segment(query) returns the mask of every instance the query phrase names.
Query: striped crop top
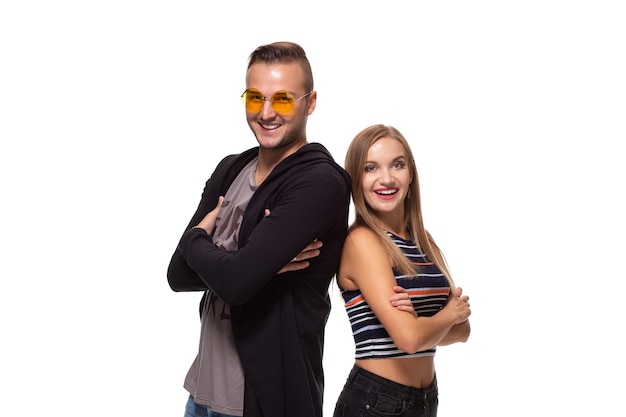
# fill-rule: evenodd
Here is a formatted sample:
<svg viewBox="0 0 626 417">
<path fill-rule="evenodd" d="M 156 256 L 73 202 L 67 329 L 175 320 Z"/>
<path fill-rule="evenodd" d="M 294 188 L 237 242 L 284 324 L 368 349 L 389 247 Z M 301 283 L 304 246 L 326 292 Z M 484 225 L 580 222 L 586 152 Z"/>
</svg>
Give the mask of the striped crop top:
<svg viewBox="0 0 626 417">
<path fill-rule="evenodd" d="M 340 287 L 352 330 L 355 343 L 355 359 L 371 359 L 401 357 L 414 357 L 435 356 L 436 347 L 427 350 L 410 354 L 398 349 L 386 330 L 375 315 L 359 290 L 346 290 Z M 387 231 L 392 240 L 417 267 L 417 276 L 410 277 L 402 274 L 394 269 L 394 273 L 397 284 L 405 288 L 411 299 L 418 316 L 431 316 L 438 312 L 445 304 L 450 291 L 449 283 L 443 274 L 435 264 L 427 259 L 426 255 L 419 252 L 412 240 L 405 240 Z"/>
</svg>

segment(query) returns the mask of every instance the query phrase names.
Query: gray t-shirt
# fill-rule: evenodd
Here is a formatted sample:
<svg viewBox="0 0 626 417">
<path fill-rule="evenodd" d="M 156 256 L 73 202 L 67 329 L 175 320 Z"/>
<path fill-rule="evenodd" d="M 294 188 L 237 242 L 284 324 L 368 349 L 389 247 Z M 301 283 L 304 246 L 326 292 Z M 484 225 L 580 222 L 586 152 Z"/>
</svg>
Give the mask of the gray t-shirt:
<svg viewBox="0 0 626 417">
<path fill-rule="evenodd" d="M 214 412 L 239 416 L 243 416 L 244 375 L 233 337 L 230 314 L 230 306 L 209 290 L 202 314 L 199 351 L 186 376 L 184 387 L 193 397 L 196 403 L 210 406 Z M 216 229 L 213 235 L 215 245 L 226 251 L 236 251 L 238 247 L 238 234 L 244 213 L 250 199 L 258 187 L 255 182 L 254 175 L 257 163 L 256 157 L 238 175 L 226 194 L 216 222 Z"/>
</svg>

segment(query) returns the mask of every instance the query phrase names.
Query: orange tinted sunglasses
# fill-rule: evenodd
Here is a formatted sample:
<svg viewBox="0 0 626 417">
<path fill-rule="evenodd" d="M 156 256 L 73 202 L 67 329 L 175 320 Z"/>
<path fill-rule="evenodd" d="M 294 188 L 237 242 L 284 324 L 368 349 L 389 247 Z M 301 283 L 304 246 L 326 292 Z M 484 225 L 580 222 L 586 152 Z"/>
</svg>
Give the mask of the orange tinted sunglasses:
<svg viewBox="0 0 626 417">
<path fill-rule="evenodd" d="M 263 95 L 259 90 L 252 88 L 249 89 L 245 90 L 241 96 L 247 112 L 254 113 L 259 112 L 263 107 L 266 100 L 269 100 L 272 108 L 276 113 L 283 114 L 291 113 L 294 109 L 296 102 L 312 93 L 311 91 L 296 99 L 291 92 L 284 90 L 277 91 L 270 97 L 263 96 Z"/>
</svg>

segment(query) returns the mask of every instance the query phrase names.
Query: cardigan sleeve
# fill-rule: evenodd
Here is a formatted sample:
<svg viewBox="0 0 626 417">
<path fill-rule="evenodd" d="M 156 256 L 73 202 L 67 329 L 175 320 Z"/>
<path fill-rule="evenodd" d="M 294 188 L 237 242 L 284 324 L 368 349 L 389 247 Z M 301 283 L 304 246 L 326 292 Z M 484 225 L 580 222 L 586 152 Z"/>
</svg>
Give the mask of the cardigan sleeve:
<svg viewBox="0 0 626 417">
<path fill-rule="evenodd" d="M 186 262 L 189 276 L 193 270 L 200 280 L 186 280 L 186 284 L 198 288 L 210 288 L 223 300 L 232 305 L 242 304 L 252 298 L 277 272 L 314 239 L 319 239 L 323 243 L 343 241 L 345 234 L 350 194 L 349 184 L 339 171 L 323 163 L 298 175 L 291 175 L 283 181 L 278 189 L 269 188 L 262 190 L 265 183 L 260 186 L 248 207 L 240 232 L 239 250 L 235 252 L 225 252 L 215 246 L 210 235 L 200 229 L 189 229 L 183 235 L 177 250 Z M 320 255 L 311 261 L 311 265 L 303 270 L 285 274 L 284 279 L 322 279 L 334 275 L 338 257 L 336 246 L 330 253 L 322 246 Z M 264 218 L 263 213 L 266 208 L 270 209 L 270 215 Z"/>
<path fill-rule="evenodd" d="M 187 291 L 203 291 L 209 288 L 199 275 L 190 266 L 180 250 L 180 241 L 172 256 L 168 267 L 167 274 L 168 283 L 171 289 L 178 292 Z M 216 205 L 223 186 L 229 160 L 234 156 L 229 156 L 222 160 L 205 184 L 202 194 L 200 202 L 194 214 L 188 224 L 185 230 L 187 231 L 198 224 L 205 215 L 213 209 Z"/>
</svg>

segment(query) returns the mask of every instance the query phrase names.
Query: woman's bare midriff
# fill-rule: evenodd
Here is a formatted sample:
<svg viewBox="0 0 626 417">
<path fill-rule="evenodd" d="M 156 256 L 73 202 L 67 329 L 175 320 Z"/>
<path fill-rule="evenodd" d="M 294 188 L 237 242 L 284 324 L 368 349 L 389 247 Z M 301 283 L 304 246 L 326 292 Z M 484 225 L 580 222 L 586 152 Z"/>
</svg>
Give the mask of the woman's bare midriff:
<svg viewBox="0 0 626 417">
<path fill-rule="evenodd" d="M 395 358 L 356 360 L 356 364 L 360 367 L 368 371 L 400 384 L 417 388 L 423 388 L 428 386 L 432 383 L 435 374 L 434 365 L 434 357 L 417 357 L 413 358 Z"/>
</svg>

